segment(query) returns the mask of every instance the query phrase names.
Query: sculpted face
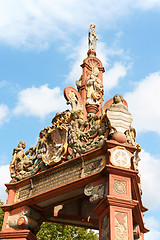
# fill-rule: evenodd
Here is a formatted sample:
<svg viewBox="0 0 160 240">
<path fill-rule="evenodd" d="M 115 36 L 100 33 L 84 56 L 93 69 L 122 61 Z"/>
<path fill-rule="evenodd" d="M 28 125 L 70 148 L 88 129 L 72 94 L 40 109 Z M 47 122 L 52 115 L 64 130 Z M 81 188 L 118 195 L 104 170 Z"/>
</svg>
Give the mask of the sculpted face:
<svg viewBox="0 0 160 240">
<path fill-rule="evenodd" d="M 26 145 L 24 141 L 21 141 L 18 146 L 20 148 L 21 148 L 25 149 L 26 147 Z"/>
<path fill-rule="evenodd" d="M 94 30 L 95 29 L 95 25 L 93 23 L 92 25 L 91 23 L 90 28 Z"/>
<path fill-rule="evenodd" d="M 123 97 L 119 94 L 116 94 L 113 98 L 113 100 L 115 104 L 119 103 L 123 101 Z"/>
</svg>

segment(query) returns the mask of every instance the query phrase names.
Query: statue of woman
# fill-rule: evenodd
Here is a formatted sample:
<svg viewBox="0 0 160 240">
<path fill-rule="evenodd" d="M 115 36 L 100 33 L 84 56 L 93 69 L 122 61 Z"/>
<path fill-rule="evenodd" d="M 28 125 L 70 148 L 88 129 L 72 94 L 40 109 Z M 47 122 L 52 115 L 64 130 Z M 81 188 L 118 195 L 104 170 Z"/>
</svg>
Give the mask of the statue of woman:
<svg viewBox="0 0 160 240">
<path fill-rule="evenodd" d="M 98 38 L 95 31 L 95 25 L 93 24 L 90 25 L 89 34 L 89 50 L 97 51 L 96 50 L 96 42 L 98 39 Z"/>
<path fill-rule="evenodd" d="M 102 102 L 103 90 L 103 85 L 101 81 L 98 77 L 99 72 L 98 68 L 94 67 L 96 68 L 93 68 L 91 75 L 89 75 L 87 81 L 86 80 L 86 85 L 87 95 L 86 104 L 91 104 L 98 105 L 99 107 L 101 100 Z"/>
</svg>

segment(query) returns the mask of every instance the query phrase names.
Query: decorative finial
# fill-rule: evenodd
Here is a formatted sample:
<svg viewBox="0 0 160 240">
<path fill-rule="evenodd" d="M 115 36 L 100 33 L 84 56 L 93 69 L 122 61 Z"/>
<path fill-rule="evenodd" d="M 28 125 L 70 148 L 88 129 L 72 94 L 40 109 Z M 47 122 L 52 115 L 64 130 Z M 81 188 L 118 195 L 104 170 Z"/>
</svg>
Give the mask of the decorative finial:
<svg viewBox="0 0 160 240">
<path fill-rule="evenodd" d="M 96 42 L 98 39 L 98 38 L 95 31 L 95 27 L 96 25 L 95 24 L 91 24 L 90 27 L 89 32 L 89 36 L 88 41 L 89 39 L 89 45 L 88 54 L 89 56 L 91 52 L 93 55 L 96 55 Z"/>
</svg>

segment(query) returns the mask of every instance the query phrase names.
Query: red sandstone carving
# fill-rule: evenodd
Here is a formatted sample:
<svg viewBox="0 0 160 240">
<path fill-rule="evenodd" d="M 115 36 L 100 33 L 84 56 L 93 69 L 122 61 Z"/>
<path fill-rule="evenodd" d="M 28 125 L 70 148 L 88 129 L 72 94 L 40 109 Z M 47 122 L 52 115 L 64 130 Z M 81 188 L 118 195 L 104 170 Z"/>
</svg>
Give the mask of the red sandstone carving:
<svg viewBox="0 0 160 240">
<path fill-rule="evenodd" d="M 103 75 L 104 69 L 101 62 L 96 56 L 96 44 L 97 38 L 95 30 L 95 25 L 91 24 L 89 34 L 89 44 L 88 57 L 83 61 L 82 68 L 82 75 L 78 81 L 76 81 L 77 89 L 70 87 L 64 88 L 64 95 L 68 104 L 71 104 L 72 110 L 67 110 L 56 114 L 52 121 L 52 126 L 47 127 L 40 131 L 38 142 L 35 146 L 24 152 L 25 146 L 25 142 L 20 142 L 19 147 L 14 149 L 10 167 L 12 181 L 6 185 L 8 192 L 7 204 L 1 207 L 5 212 L 2 230 L 0 233 L 0 239 L 18 239 L 20 240 L 35 239 L 35 235 L 42 221 L 47 221 L 75 225 L 88 228 L 99 229 L 99 240 L 132 240 L 138 237 L 144 238 L 143 234 L 149 230 L 144 227 L 143 216 L 143 212 L 148 211 L 142 204 L 140 184 L 140 178 L 138 170 L 138 166 L 140 146 L 135 143 L 136 134 L 135 129 L 131 126 L 132 118 L 129 112 L 127 103 L 121 95 L 117 94 L 111 99 L 106 102 L 102 109 L 103 97 Z"/>
</svg>

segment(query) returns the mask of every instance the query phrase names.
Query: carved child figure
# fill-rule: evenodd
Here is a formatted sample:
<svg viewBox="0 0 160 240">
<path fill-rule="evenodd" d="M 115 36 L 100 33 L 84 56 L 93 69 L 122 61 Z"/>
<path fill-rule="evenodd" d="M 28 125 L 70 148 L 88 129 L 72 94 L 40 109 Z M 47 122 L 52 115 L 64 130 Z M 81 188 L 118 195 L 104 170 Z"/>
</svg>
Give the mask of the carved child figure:
<svg viewBox="0 0 160 240">
<path fill-rule="evenodd" d="M 20 170 L 21 163 L 24 157 L 25 157 L 25 153 L 24 150 L 26 147 L 26 145 L 24 141 L 20 141 L 20 143 L 19 143 L 17 148 L 14 148 L 13 152 L 12 156 L 13 154 L 13 157 L 10 164 L 10 171 L 11 177 L 12 179 L 16 179 L 16 178 L 18 175 L 18 173 Z"/>
</svg>

